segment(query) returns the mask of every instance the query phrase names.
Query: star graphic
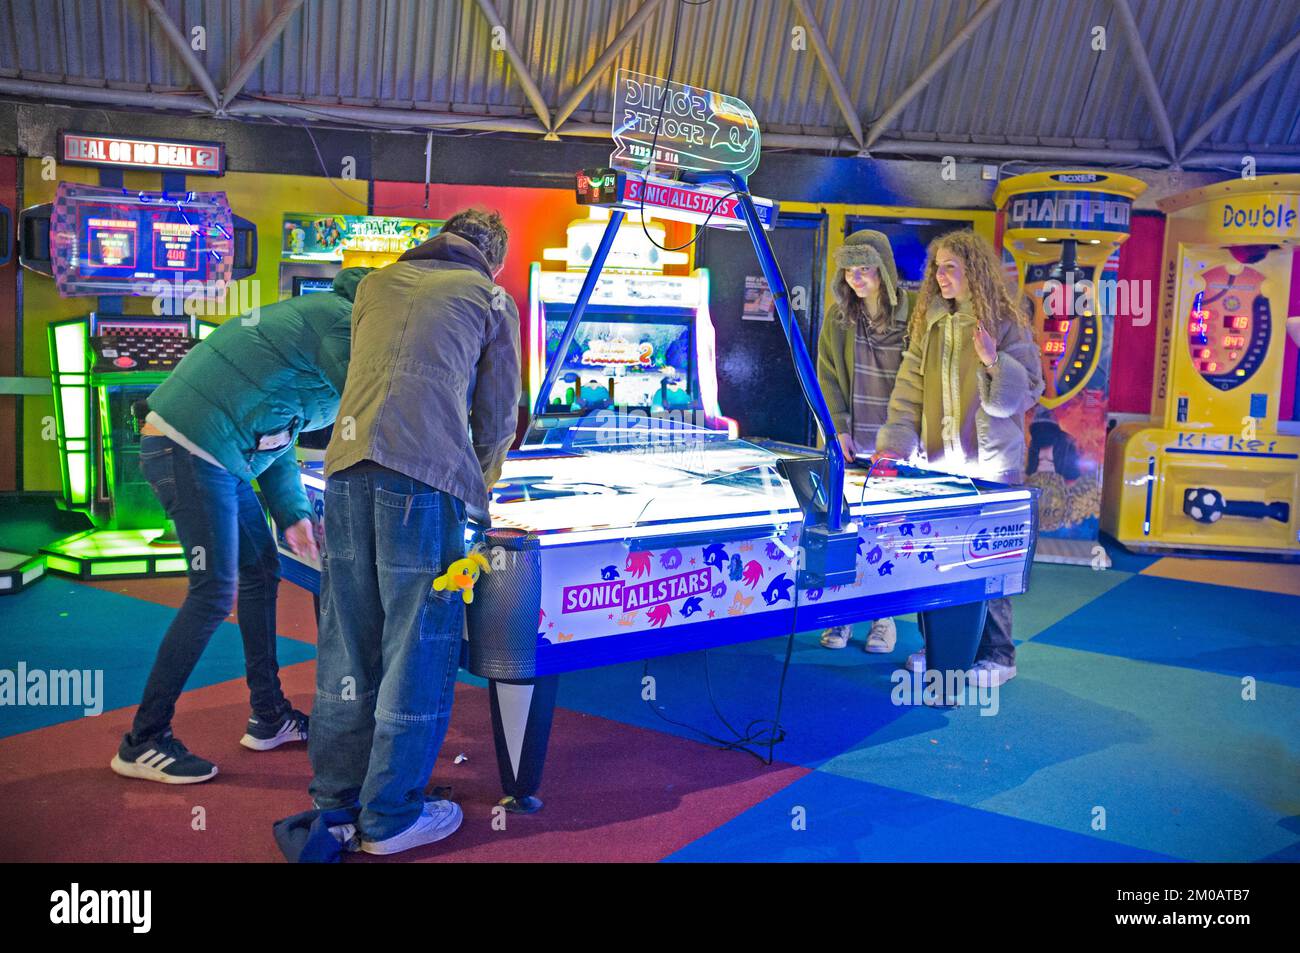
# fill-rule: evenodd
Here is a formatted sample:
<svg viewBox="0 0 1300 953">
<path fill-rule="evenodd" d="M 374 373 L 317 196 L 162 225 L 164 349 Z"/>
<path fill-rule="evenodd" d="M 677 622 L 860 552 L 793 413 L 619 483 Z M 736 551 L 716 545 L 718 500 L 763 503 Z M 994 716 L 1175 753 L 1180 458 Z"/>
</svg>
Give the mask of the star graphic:
<svg viewBox="0 0 1300 953">
<path fill-rule="evenodd" d="M 693 558 L 692 557 L 689 561 L 689 565 L 695 565 L 697 561 Z"/>
<path fill-rule="evenodd" d="M 711 609 L 708 612 L 708 618 L 712 619 L 713 618 L 714 618 L 716 613 L 715 610 Z"/>
<path fill-rule="evenodd" d="M 612 613 L 608 615 L 608 619 L 612 620 L 614 617 Z"/>
<path fill-rule="evenodd" d="M 555 624 L 553 621 L 548 623 L 548 628 L 553 628 Z"/>
</svg>

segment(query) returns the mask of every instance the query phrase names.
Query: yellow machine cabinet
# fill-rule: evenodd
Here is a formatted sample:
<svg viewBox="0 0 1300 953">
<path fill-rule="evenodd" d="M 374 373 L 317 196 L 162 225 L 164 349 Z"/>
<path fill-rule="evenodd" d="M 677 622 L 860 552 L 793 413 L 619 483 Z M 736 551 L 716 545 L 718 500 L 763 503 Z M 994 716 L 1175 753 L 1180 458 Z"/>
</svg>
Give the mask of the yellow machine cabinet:
<svg viewBox="0 0 1300 953">
<path fill-rule="evenodd" d="M 1117 426 L 1108 438 L 1104 481 L 1102 527 L 1120 542 L 1136 551 L 1210 551 L 1300 557 L 1300 437 L 1279 434 L 1279 403 L 1284 366 L 1290 293 L 1295 274 L 1295 247 L 1300 238 L 1300 174 L 1225 182 L 1181 194 L 1158 203 L 1168 217 L 1163 259 L 1158 353 L 1150 422 Z"/>
<path fill-rule="evenodd" d="M 1001 181 L 993 197 L 1004 218 L 1003 249 L 1013 263 L 1026 304 L 1033 306 L 1033 325 L 1040 352 L 1045 391 L 1030 418 L 1025 482 L 1039 489 L 1039 532 L 1035 560 L 1090 565 L 1098 540 L 1106 435 L 1113 322 L 1128 315 L 1129 295 L 1121 295 L 1117 272 L 1120 249 L 1129 236 L 1131 207 L 1147 186 L 1140 180 L 1113 172 L 1077 169 L 1024 174 Z"/>
</svg>

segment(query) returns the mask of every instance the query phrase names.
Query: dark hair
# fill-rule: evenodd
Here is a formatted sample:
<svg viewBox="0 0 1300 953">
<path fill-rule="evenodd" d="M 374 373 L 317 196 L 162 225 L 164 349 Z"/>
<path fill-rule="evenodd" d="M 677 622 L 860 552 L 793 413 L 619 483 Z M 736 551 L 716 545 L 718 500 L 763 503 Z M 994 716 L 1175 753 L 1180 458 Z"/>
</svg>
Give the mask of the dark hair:
<svg viewBox="0 0 1300 953">
<path fill-rule="evenodd" d="M 1079 463 L 1079 453 L 1076 441 L 1053 420 L 1047 419 L 1034 420 L 1030 427 L 1030 441 L 1026 474 L 1033 474 L 1038 471 L 1039 459 L 1042 450 L 1051 447 L 1053 451 L 1053 470 L 1066 480 L 1076 480 L 1081 474 Z"/>
<path fill-rule="evenodd" d="M 508 238 L 507 231 L 499 213 L 470 208 L 460 211 L 447 220 L 440 232 L 454 234 L 474 244 L 483 254 L 494 273 L 505 261 Z"/>
</svg>

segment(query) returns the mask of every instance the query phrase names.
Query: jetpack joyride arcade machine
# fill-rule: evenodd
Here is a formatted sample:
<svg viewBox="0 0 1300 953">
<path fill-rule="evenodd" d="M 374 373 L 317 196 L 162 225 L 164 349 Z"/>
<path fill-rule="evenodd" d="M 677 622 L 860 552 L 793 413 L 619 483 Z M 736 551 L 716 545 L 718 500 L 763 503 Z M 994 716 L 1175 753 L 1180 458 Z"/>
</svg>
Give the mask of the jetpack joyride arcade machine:
<svg viewBox="0 0 1300 953">
<path fill-rule="evenodd" d="M 1167 217 L 1163 259 L 1158 358 L 1150 422 L 1117 425 L 1107 446 L 1103 528 L 1128 548 L 1143 552 L 1205 551 L 1240 554 L 1268 554 L 1291 560 L 1300 557 L 1300 435 L 1282 433 L 1279 415 L 1289 323 L 1300 323 L 1289 307 L 1298 280 L 1296 247 L 1300 244 L 1300 175 L 1279 175 L 1247 180 L 1233 180 L 1175 195 L 1157 203 Z"/>
<path fill-rule="evenodd" d="M 224 301 L 228 284 L 255 272 L 255 225 L 232 214 L 224 192 L 140 191 L 59 182 L 55 203 L 23 210 L 21 265 L 54 278 L 60 296 L 99 296 L 97 309 L 85 317 L 51 323 L 48 330 L 63 508 L 85 513 L 94 528 L 48 544 L 43 550 L 49 569 L 83 578 L 185 574 L 187 564 L 162 508 L 139 468 L 139 423 L 134 409 L 170 372 L 196 342 L 217 326 L 198 317 L 235 307 Z M 123 313 L 123 299 L 132 296 L 153 298 L 153 308 L 146 314 Z"/>
<path fill-rule="evenodd" d="M 1041 561 L 1080 564 L 1092 564 L 1098 543 L 1107 424 L 1110 365 L 1114 320 L 1128 317 L 1135 304 L 1117 283 L 1119 249 L 1129 236 L 1131 206 L 1147 185 L 1136 178 L 1109 172 L 1070 170 L 1019 175 L 1000 182 L 993 199 L 1003 214 L 1002 245 L 1013 262 L 1026 303 L 1032 306 L 1035 335 L 1040 348 L 1045 390 L 1030 420 L 1025 482 L 1039 489 L 1039 539 L 1035 558 Z"/>
<path fill-rule="evenodd" d="M 737 423 L 719 411 L 714 327 L 709 314 L 708 271 L 699 268 L 689 275 L 664 275 L 666 264 L 684 264 L 690 257 L 682 251 L 664 250 L 666 228 L 639 209 L 629 211 L 618 229 L 586 311 L 589 319 L 580 326 L 563 360 L 556 350 L 610 217 L 610 209 L 590 205 L 588 217 L 569 223 L 566 247 L 544 250 L 544 259 L 565 261 L 565 271 L 543 270 L 540 262 L 533 262 L 530 278 L 528 375 L 530 402 L 551 411 L 568 412 L 618 407 L 627 413 L 670 416 L 737 436 Z M 543 375 L 558 360 L 561 373 L 547 399 L 539 401 Z"/>
<path fill-rule="evenodd" d="M 379 216 L 320 213 L 285 213 L 281 234 L 280 299 L 329 291 L 334 277 L 343 267 L 382 267 L 395 261 L 404 253 L 437 234 L 444 221 Z"/>
</svg>

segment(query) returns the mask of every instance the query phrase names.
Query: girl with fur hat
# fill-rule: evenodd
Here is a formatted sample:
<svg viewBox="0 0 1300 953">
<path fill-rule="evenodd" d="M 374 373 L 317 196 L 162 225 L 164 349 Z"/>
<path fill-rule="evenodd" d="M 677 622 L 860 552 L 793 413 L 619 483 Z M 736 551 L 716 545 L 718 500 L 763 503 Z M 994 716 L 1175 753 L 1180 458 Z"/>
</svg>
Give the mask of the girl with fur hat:
<svg viewBox="0 0 1300 953">
<path fill-rule="evenodd" d="M 1022 483 L 1025 454 L 1025 415 L 1036 403 L 1044 388 L 1039 350 L 1026 313 L 1015 305 L 996 254 L 987 241 L 968 229 L 945 234 L 931 244 L 924 278 L 911 319 L 908 343 L 889 403 L 887 420 L 877 436 L 877 456 L 901 460 L 918 457 L 930 468 L 1011 484 Z M 1011 636 L 1012 613 L 1009 598 L 991 599 L 973 673 L 978 685 L 998 685 L 1016 676 L 1015 651 Z M 924 651 L 909 656 L 908 668 L 916 672 L 924 666 Z"/>
<path fill-rule="evenodd" d="M 835 253 L 836 273 L 832 286 L 834 300 L 823 322 L 818 345 L 818 379 L 847 462 L 869 458 L 875 449 L 877 432 L 886 420 L 889 400 L 902 358 L 910 305 L 907 293 L 900 287 L 892 249 L 886 236 L 875 230 L 861 230 L 850 235 Z M 873 653 L 889 653 L 895 648 L 896 628 L 892 618 L 873 620 L 864 649 Z M 821 643 L 825 648 L 845 648 L 852 637 L 852 626 L 835 626 L 823 632 Z"/>
</svg>

